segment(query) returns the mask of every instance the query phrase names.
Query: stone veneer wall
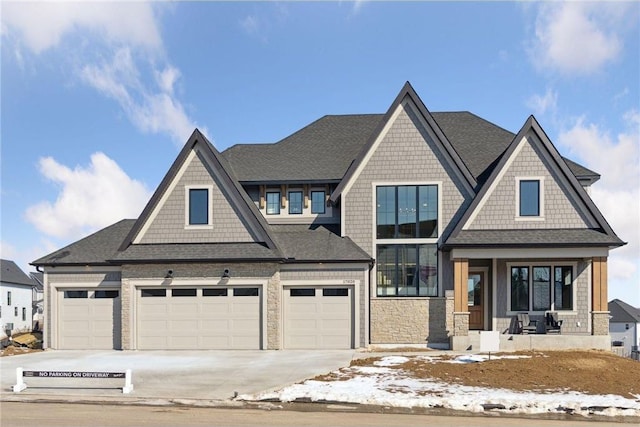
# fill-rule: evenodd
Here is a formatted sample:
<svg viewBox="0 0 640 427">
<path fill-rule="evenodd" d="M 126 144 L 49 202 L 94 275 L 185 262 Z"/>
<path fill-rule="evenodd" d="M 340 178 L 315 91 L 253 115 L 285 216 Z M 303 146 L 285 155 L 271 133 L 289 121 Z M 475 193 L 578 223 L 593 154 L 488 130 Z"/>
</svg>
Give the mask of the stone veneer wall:
<svg viewBox="0 0 640 427">
<path fill-rule="evenodd" d="M 609 335 L 609 321 L 610 311 L 604 312 L 592 312 L 592 335 Z"/>
<path fill-rule="evenodd" d="M 385 344 L 448 343 L 447 298 L 433 298 L 421 298 L 417 299 L 409 298 L 376 298 L 371 300 L 371 330 L 375 332 L 375 336 L 372 332 L 371 344 Z"/>
</svg>

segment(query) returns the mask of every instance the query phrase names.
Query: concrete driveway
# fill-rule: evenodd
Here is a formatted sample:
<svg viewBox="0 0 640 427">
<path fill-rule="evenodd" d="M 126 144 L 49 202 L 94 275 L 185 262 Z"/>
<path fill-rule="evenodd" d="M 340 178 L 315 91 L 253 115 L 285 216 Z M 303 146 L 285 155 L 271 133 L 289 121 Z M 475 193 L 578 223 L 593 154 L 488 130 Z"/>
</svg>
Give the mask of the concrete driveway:
<svg viewBox="0 0 640 427">
<path fill-rule="evenodd" d="M 349 365 L 355 350 L 255 351 L 94 351 L 51 350 L 43 352 L 0 358 L 0 382 L 2 395 L 13 394 L 10 389 L 16 381 L 16 368 L 20 367 L 26 370 L 61 371 L 121 372 L 132 369 L 134 392 L 124 396 L 118 388 L 125 384 L 123 379 L 24 378 L 28 388 L 19 395 L 54 395 L 58 397 L 69 396 L 118 396 L 122 398 L 197 399 L 223 400 L 232 398 L 234 393 L 245 394 L 275 389 L 290 384 Z"/>
</svg>

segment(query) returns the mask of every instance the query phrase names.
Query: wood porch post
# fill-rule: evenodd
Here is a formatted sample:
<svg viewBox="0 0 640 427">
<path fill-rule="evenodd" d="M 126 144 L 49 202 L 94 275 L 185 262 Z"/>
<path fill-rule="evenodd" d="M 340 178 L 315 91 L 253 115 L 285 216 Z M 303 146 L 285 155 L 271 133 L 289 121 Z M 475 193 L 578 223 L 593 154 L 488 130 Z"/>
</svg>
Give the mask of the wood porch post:
<svg viewBox="0 0 640 427">
<path fill-rule="evenodd" d="M 607 257 L 594 257 L 592 260 L 592 313 L 592 335 L 609 335 L 609 330 L 608 292 L 608 280 Z"/>
<path fill-rule="evenodd" d="M 467 336 L 469 331 L 468 291 L 467 289 L 468 277 L 468 259 L 454 259 L 454 314 L 453 312 L 454 327 L 453 336 Z"/>
</svg>

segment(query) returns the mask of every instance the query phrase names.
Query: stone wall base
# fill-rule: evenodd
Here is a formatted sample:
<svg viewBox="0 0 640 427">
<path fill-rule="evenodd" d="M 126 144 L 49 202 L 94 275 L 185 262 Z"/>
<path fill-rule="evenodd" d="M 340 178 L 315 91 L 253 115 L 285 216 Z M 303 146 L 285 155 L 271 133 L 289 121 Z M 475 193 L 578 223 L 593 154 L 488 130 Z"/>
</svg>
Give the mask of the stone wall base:
<svg viewBox="0 0 640 427">
<path fill-rule="evenodd" d="M 591 313 L 592 319 L 592 335 L 596 336 L 609 335 L 609 321 L 610 311 L 594 311 Z"/>
</svg>

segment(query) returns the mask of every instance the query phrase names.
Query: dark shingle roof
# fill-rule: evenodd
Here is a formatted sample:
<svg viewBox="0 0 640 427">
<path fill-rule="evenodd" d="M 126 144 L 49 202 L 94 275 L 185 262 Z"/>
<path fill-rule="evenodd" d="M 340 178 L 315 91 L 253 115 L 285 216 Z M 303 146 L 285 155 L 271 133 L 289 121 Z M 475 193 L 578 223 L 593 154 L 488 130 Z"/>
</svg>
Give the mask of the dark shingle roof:
<svg viewBox="0 0 640 427">
<path fill-rule="evenodd" d="M 618 246 L 624 243 L 619 238 L 593 229 L 535 229 L 531 230 L 463 230 L 456 236 L 450 237 L 446 243 L 445 247 L 545 247 L 552 246 L 559 247 L 594 246 Z"/>
<path fill-rule="evenodd" d="M 371 262 L 371 257 L 347 237 L 340 237 L 330 226 L 314 225 L 272 225 L 272 229 L 279 246 L 283 251 L 288 261 L 300 262 L 304 261 L 319 262 Z"/>
<path fill-rule="evenodd" d="M 611 322 L 632 323 L 640 323 L 640 309 L 634 307 L 618 299 L 614 299 L 608 303 L 608 308 L 610 312 Z"/>
<path fill-rule="evenodd" d="M 272 144 L 238 144 L 227 149 L 222 154 L 227 160 L 236 178 L 243 183 L 295 182 L 300 183 L 316 181 L 328 182 L 341 180 L 347 170 L 384 116 L 383 114 L 367 114 L 363 115 L 327 115 L 280 141 Z M 474 177 L 482 183 L 516 134 L 514 134 L 469 112 L 433 112 L 432 116 Z M 578 177 L 599 178 L 598 174 L 570 160 L 564 159 L 572 172 Z"/>
<path fill-rule="evenodd" d="M 198 261 L 238 261 L 259 260 L 264 261 L 282 259 L 274 251 L 259 243 L 186 243 L 182 244 L 132 244 L 125 250 L 116 254 L 112 259 L 115 263 L 160 262 L 173 261 L 177 262 Z"/>
<path fill-rule="evenodd" d="M 61 249 L 32 262 L 33 265 L 103 265 L 108 264 L 107 260 L 114 256 L 123 241 L 133 226 L 136 220 L 130 219 L 125 219 L 92 234 Z"/>
<path fill-rule="evenodd" d="M 36 286 L 32 279 L 28 276 L 16 265 L 14 261 L 2 259 L 0 259 L 0 281 L 6 283 L 34 286 Z"/>
<path fill-rule="evenodd" d="M 222 153 L 227 160 L 239 182 L 286 182 L 339 181 L 381 119 L 382 114 L 370 115 L 329 115 L 321 118 L 275 144 L 234 145 Z"/>
</svg>

